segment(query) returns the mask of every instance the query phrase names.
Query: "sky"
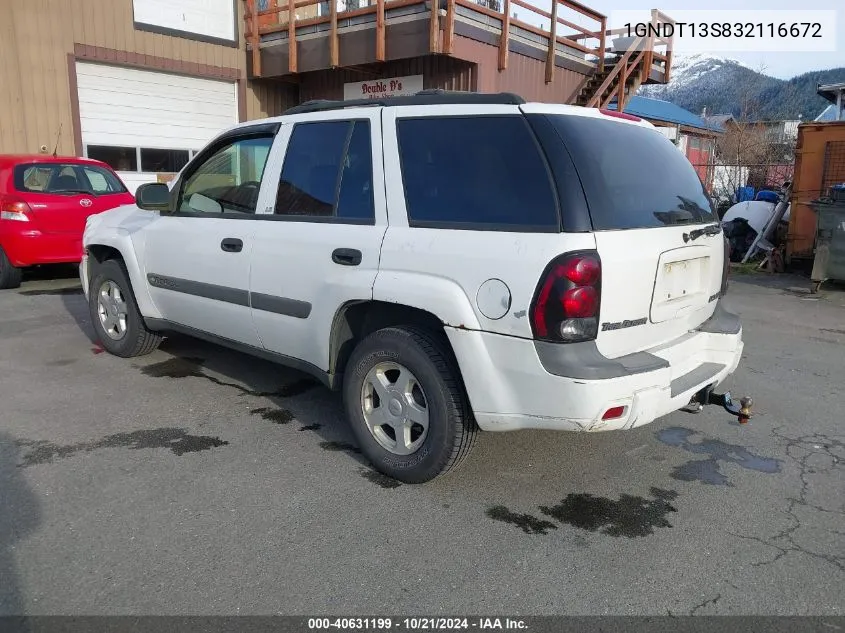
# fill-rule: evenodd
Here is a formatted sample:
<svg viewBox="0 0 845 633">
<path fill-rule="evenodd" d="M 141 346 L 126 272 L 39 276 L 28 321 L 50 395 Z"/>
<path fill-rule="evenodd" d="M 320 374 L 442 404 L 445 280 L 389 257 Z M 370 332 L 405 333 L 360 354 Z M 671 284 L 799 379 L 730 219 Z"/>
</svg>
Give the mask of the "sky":
<svg viewBox="0 0 845 633">
<path fill-rule="evenodd" d="M 650 2 L 640 0 L 580 0 L 586 5 L 608 16 L 614 11 L 627 10 L 643 10 L 657 8 L 672 17 L 672 9 L 681 10 L 707 9 L 713 11 L 732 9 L 761 10 L 760 21 L 766 21 L 766 11 L 777 10 L 837 10 L 836 31 L 836 52 L 814 53 L 744 53 L 729 51 L 712 54 L 737 60 L 757 70 L 763 69 L 766 74 L 785 79 L 810 71 L 845 66 L 845 2 L 841 0 L 808 0 L 804 3 L 793 0 L 708 0 L 704 2 L 692 2 L 688 0 L 672 0 L 666 3 Z M 531 0 L 532 4 L 548 10 L 551 6 L 551 0 Z M 571 20 L 588 27 L 594 26 L 589 21 Z M 566 18 L 570 18 L 570 12 L 566 11 Z"/>
</svg>

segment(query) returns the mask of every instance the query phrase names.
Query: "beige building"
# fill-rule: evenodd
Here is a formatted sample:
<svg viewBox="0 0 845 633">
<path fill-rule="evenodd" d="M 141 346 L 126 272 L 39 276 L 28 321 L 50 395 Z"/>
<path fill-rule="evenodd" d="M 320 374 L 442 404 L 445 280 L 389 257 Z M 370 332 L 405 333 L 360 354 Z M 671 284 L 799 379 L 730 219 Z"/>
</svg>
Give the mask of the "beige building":
<svg viewBox="0 0 845 633">
<path fill-rule="evenodd" d="M 87 155 L 113 164 L 131 188 L 178 169 L 218 131 L 239 121 L 279 114 L 299 97 L 289 84 L 249 80 L 247 76 L 243 26 L 244 0 L 0 0 L 0 153 L 52 153 L 55 147 L 61 155 Z"/>
</svg>

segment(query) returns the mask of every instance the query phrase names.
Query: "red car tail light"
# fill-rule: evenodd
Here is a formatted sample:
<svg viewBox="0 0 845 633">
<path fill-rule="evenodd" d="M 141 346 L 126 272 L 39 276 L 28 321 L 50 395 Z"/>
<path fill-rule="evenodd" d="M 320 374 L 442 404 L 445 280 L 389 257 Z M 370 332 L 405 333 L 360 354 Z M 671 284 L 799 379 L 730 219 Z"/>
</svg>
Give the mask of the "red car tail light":
<svg viewBox="0 0 845 633">
<path fill-rule="evenodd" d="M 548 265 L 538 285 L 530 310 L 530 320 L 534 339 L 552 342 L 576 342 L 596 339 L 597 334 L 601 292 L 601 264 L 597 251 L 580 251 L 559 256 Z"/>
<path fill-rule="evenodd" d="M 0 196 L 0 220 L 5 220 L 27 222 L 31 221 L 28 215 L 33 212 L 27 203 L 19 199 L 8 196 Z"/>
</svg>

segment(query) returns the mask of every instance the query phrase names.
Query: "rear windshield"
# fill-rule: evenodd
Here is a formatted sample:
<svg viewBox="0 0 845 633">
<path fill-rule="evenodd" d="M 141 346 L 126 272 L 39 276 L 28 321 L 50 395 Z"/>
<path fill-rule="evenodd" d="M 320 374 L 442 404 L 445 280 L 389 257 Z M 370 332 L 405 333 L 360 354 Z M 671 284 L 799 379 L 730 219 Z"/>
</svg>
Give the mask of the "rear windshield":
<svg viewBox="0 0 845 633">
<path fill-rule="evenodd" d="M 14 173 L 15 188 L 19 191 L 50 194 L 69 195 L 82 193 L 92 195 L 123 193 L 127 191 L 117 176 L 108 169 L 95 165 L 89 165 L 54 163 L 33 163 L 16 166 Z"/>
<path fill-rule="evenodd" d="M 572 158 L 586 194 L 594 230 L 617 230 L 715 222 L 716 218 L 712 205 L 694 168 L 681 151 L 656 130 L 610 120 L 582 116 L 548 115 L 549 120 L 561 136 Z"/>
</svg>

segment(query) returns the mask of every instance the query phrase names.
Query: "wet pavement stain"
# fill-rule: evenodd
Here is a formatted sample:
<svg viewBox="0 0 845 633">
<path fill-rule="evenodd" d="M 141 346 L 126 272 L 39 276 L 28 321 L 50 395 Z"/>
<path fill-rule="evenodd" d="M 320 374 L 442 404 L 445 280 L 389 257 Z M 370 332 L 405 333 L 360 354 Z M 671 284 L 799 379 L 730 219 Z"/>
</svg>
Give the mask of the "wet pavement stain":
<svg viewBox="0 0 845 633">
<path fill-rule="evenodd" d="M 702 439 L 696 442 L 690 441 L 692 436 L 702 435 L 684 427 L 671 427 L 657 431 L 656 436 L 665 445 L 681 448 L 691 453 L 708 456 L 702 460 L 692 460 L 673 469 L 671 476 L 679 481 L 698 481 L 709 485 L 734 486 L 720 469 L 721 463 L 733 463 L 745 469 L 770 474 L 778 473 L 781 469 L 781 460 L 763 457 L 755 454 L 744 447 L 713 439 Z"/>
<path fill-rule="evenodd" d="M 402 483 L 375 470 L 367 468 L 362 468 L 358 471 L 364 478 L 376 484 L 385 489 L 394 489 L 401 486 Z"/>
<path fill-rule="evenodd" d="M 322 449 L 329 451 L 342 451 L 357 454 L 361 453 L 360 449 L 346 442 L 326 441 L 319 444 Z"/>
<path fill-rule="evenodd" d="M 547 521 L 526 513 L 522 514 L 514 513 L 504 506 L 495 506 L 488 509 L 486 513 L 488 517 L 498 521 L 509 523 L 518 527 L 527 534 L 537 534 L 546 535 L 550 529 L 556 529 L 559 527 L 552 522 Z"/>
<path fill-rule="evenodd" d="M 292 397 L 300 395 L 320 385 L 317 381 L 309 379 L 301 379 L 280 388 L 275 395 L 282 397 Z"/>
<path fill-rule="evenodd" d="M 204 360 L 199 358 L 194 358 L 188 357 L 184 358 L 178 357 L 174 357 L 167 360 L 141 367 L 141 373 L 147 376 L 157 378 L 166 378 L 207 377 L 201 370 Z"/>
<path fill-rule="evenodd" d="M 225 381 L 204 372 L 203 367 L 207 360 L 195 357 L 172 357 L 166 360 L 144 366 L 137 366 L 144 375 L 156 378 L 181 378 L 194 377 L 203 378 L 217 385 L 237 389 L 243 395 L 258 397 L 289 397 L 302 393 L 320 384 L 315 381 L 308 379 L 300 380 L 271 391 L 259 391 L 250 389 L 239 384 Z"/>
<path fill-rule="evenodd" d="M 823 328 L 821 328 L 820 331 L 833 333 L 837 334 L 841 334 L 845 335 L 845 330 L 841 329 Z"/>
<path fill-rule="evenodd" d="M 314 424 L 306 425 L 299 428 L 299 431 L 314 431 L 320 429 L 322 425 L 318 424 Z"/>
<path fill-rule="evenodd" d="M 555 519 L 561 523 L 568 524 L 592 532 L 599 531 L 607 536 L 634 538 L 647 536 L 653 534 L 655 528 L 669 528 L 673 525 L 667 520 L 666 514 L 678 511 L 670 502 L 678 496 L 678 492 L 651 487 L 650 492 L 652 499 L 625 494 L 621 495 L 618 501 L 585 493 L 570 494 L 558 505 L 551 507 L 540 506 L 542 513 Z"/>
<path fill-rule="evenodd" d="M 217 437 L 192 435 L 184 429 L 174 428 L 155 429 L 113 434 L 96 441 L 65 445 L 58 445 L 50 442 L 21 440 L 16 444 L 29 449 L 19 467 L 25 467 L 53 462 L 57 459 L 64 459 L 81 452 L 89 452 L 103 448 L 127 448 L 131 450 L 166 448 L 178 456 L 228 445 L 230 443 Z"/>
<path fill-rule="evenodd" d="M 294 419 L 294 415 L 290 412 L 284 409 L 276 409 L 268 407 L 264 407 L 250 410 L 251 415 L 260 415 L 263 419 L 276 424 L 282 425 L 290 423 Z"/>
<path fill-rule="evenodd" d="M 82 294 L 82 289 L 80 285 L 75 287 L 65 288 L 30 290 L 19 291 L 18 294 L 25 296 L 61 296 Z"/>
</svg>

